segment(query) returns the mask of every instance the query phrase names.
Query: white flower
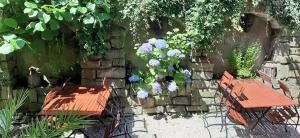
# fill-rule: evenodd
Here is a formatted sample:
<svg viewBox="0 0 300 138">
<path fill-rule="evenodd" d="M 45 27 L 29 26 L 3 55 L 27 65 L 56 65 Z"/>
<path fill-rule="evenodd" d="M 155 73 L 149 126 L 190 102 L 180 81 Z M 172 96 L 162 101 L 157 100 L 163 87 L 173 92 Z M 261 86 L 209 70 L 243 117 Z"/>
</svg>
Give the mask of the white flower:
<svg viewBox="0 0 300 138">
<path fill-rule="evenodd" d="M 173 82 L 170 83 L 168 87 L 168 90 L 171 92 L 175 92 L 178 88 L 177 84 L 173 81 Z"/>
<path fill-rule="evenodd" d="M 147 91 L 144 89 L 140 89 L 137 93 L 137 97 L 141 99 L 144 99 L 148 97 L 148 91 Z"/>
<path fill-rule="evenodd" d="M 149 43 L 153 45 L 155 45 L 155 44 L 157 40 L 156 38 L 152 38 L 148 40 Z"/>
<path fill-rule="evenodd" d="M 173 30 L 175 33 L 180 31 L 179 30 L 178 28 L 174 28 Z"/>
</svg>

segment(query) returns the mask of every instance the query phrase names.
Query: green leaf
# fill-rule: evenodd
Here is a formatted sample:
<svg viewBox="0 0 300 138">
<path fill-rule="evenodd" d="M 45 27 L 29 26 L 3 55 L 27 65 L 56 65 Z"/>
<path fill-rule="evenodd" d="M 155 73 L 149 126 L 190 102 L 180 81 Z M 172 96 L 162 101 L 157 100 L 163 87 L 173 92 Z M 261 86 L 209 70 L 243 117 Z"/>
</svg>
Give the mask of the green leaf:
<svg viewBox="0 0 300 138">
<path fill-rule="evenodd" d="M 0 24 L 0 33 L 6 32 L 8 29 L 7 25 L 6 27 L 1 21 Z"/>
<path fill-rule="evenodd" d="M 14 48 L 15 49 L 17 50 L 23 48 L 25 45 L 25 41 L 22 39 L 18 39 L 14 40 L 10 43 Z"/>
<path fill-rule="evenodd" d="M 53 40 L 54 37 L 58 35 L 58 32 L 57 31 L 45 30 L 46 31 L 42 32 L 42 38 L 45 40 Z"/>
<path fill-rule="evenodd" d="M 96 11 L 95 10 L 96 5 L 92 3 L 88 2 L 90 3 L 87 3 L 86 7 L 92 12 Z"/>
<path fill-rule="evenodd" d="M 25 13 L 31 13 L 33 10 L 29 8 L 26 8 L 22 11 Z"/>
<path fill-rule="evenodd" d="M 50 21 L 51 17 L 51 16 L 43 12 L 39 12 L 38 15 L 39 20 L 43 21 L 44 23 L 48 23 Z"/>
<path fill-rule="evenodd" d="M 111 19 L 111 16 L 109 14 L 105 13 L 97 13 L 96 16 L 102 21 Z"/>
<path fill-rule="evenodd" d="M 78 7 L 77 9 L 80 13 L 85 14 L 87 12 L 87 8 L 85 7 Z"/>
<path fill-rule="evenodd" d="M 28 16 L 31 18 L 36 17 L 38 13 L 38 11 L 34 10 L 32 10 L 29 14 L 28 12 Z"/>
<path fill-rule="evenodd" d="M 62 19 L 63 21 L 63 16 L 61 12 L 60 14 L 60 12 L 55 10 L 54 12 L 53 10 L 53 13 L 56 19 L 61 21 Z"/>
<path fill-rule="evenodd" d="M 36 24 L 35 27 L 34 32 L 37 31 L 45 31 L 46 27 L 46 25 L 42 22 L 40 22 Z"/>
<path fill-rule="evenodd" d="M 4 18 L 4 23 L 7 27 L 8 26 L 12 28 L 17 28 L 18 24 L 16 20 L 12 18 L 6 18 L 5 20 Z"/>
<path fill-rule="evenodd" d="M 103 7 L 106 12 L 109 13 L 110 13 L 110 5 L 106 2 L 107 3 L 103 3 Z"/>
<path fill-rule="evenodd" d="M 12 46 L 8 43 L 4 43 L 4 44 L 0 46 L 0 54 L 8 54 L 13 52 L 14 50 Z"/>
<path fill-rule="evenodd" d="M 8 42 L 12 40 L 13 39 L 17 38 L 18 37 L 14 34 L 6 34 L 8 35 L 4 35 L 2 36 L 4 40 Z"/>
<path fill-rule="evenodd" d="M 83 19 L 83 23 L 86 24 L 93 24 L 95 21 L 94 17 L 90 15 L 89 15 L 84 18 Z"/>
<path fill-rule="evenodd" d="M 59 22 L 53 19 L 51 20 L 50 21 L 50 29 L 53 30 L 58 30 L 60 27 Z"/>
<path fill-rule="evenodd" d="M 31 22 L 26 26 L 25 30 L 29 30 L 35 27 L 36 23 L 37 22 Z"/>
<path fill-rule="evenodd" d="M 24 4 L 27 8 L 36 9 L 37 8 L 37 4 L 30 2 L 26 1 Z"/>
<path fill-rule="evenodd" d="M 2 8 L 11 2 L 8 0 L 0 0 L 0 8 Z"/>
<path fill-rule="evenodd" d="M 66 12 L 63 14 L 62 15 L 64 19 L 64 20 L 69 21 L 69 22 L 73 20 L 73 15 L 70 13 Z"/>
</svg>

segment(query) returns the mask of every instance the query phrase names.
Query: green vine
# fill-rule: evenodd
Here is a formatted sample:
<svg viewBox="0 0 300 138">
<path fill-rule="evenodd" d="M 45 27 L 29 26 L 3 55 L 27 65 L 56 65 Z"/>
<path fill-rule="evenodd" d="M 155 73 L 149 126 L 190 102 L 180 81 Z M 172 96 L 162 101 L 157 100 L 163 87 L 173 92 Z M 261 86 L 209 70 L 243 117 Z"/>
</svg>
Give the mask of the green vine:
<svg viewBox="0 0 300 138">
<path fill-rule="evenodd" d="M 102 53 L 101 50 L 105 49 L 105 41 L 104 37 L 105 33 L 104 27 L 105 28 L 108 20 L 111 19 L 110 12 L 110 3 L 106 0 L 56 0 L 51 0 L 47 1 L 41 0 L 5 0 L 0 2 L 0 7 L 2 19 L 0 23 L 0 34 L 2 35 L 0 49 L 0 54 L 8 54 L 14 51 L 22 48 L 26 45 L 30 45 L 31 44 L 25 40 L 31 35 L 39 36 L 44 40 L 54 40 L 60 37 L 64 33 L 62 28 L 66 28 L 75 33 L 81 47 L 86 50 L 87 55 Z"/>
</svg>

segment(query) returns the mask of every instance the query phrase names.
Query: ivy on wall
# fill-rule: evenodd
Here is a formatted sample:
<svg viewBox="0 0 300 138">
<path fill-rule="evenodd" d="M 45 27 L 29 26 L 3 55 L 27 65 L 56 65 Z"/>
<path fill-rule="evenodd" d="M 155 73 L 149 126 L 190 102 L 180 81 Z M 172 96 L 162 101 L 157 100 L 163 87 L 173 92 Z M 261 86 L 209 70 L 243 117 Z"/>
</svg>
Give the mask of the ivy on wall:
<svg viewBox="0 0 300 138">
<path fill-rule="evenodd" d="M 54 40 L 61 37 L 63 27 L 67 28 L 75 33 L 78 39 L 80 46 L 85 49 L 87 55 L 98 54 L 105 48 L 105 42 L 104 37 L 105 33 L 104 29 L 108 20 L 111 19 L 110 12 L 110 5 L 108 0 L 91 0 L 51 0 L 47 1 L 41 0 L 0 0 L 0 8 L 2 20 L 0 22 L 0 33 L 2 37 L 0 39 L 0 54 L 8 54 L 14 51 L 22 48 L 26 45 L 30 45 L 30 42 L 26 41 L 30 35 L 40 36 L 39 38 L 46 40 Z"/>
</svg>

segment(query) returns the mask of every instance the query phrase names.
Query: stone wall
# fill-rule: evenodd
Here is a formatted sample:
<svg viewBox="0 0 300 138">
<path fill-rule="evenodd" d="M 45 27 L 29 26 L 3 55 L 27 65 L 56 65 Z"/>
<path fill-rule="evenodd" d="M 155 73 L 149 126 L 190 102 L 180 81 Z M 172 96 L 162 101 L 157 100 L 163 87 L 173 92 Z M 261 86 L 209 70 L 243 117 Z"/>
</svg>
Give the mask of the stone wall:
<svg viewBox="0 0 300 138">
<path fill-rule="evenodd" d="M 275 83 L 277 83 L 276 80 L 280 80 L 286 82 L 291 90 L 293 97 L 299 97 L 300 81 L 300 41 L 299 36 L 291 35 L 279 35 L 278 37 L 273 40 L 273 44 L 274 50 L 273 54 L 274 54 L 272 59 L 264 64 L 264 67 L 272 67 L 276 68 L 276 74 L 274 74 L 275 80 L 276 78 Z M 298 100 L 298 98 L 295 99 Z"/>
</svg>

